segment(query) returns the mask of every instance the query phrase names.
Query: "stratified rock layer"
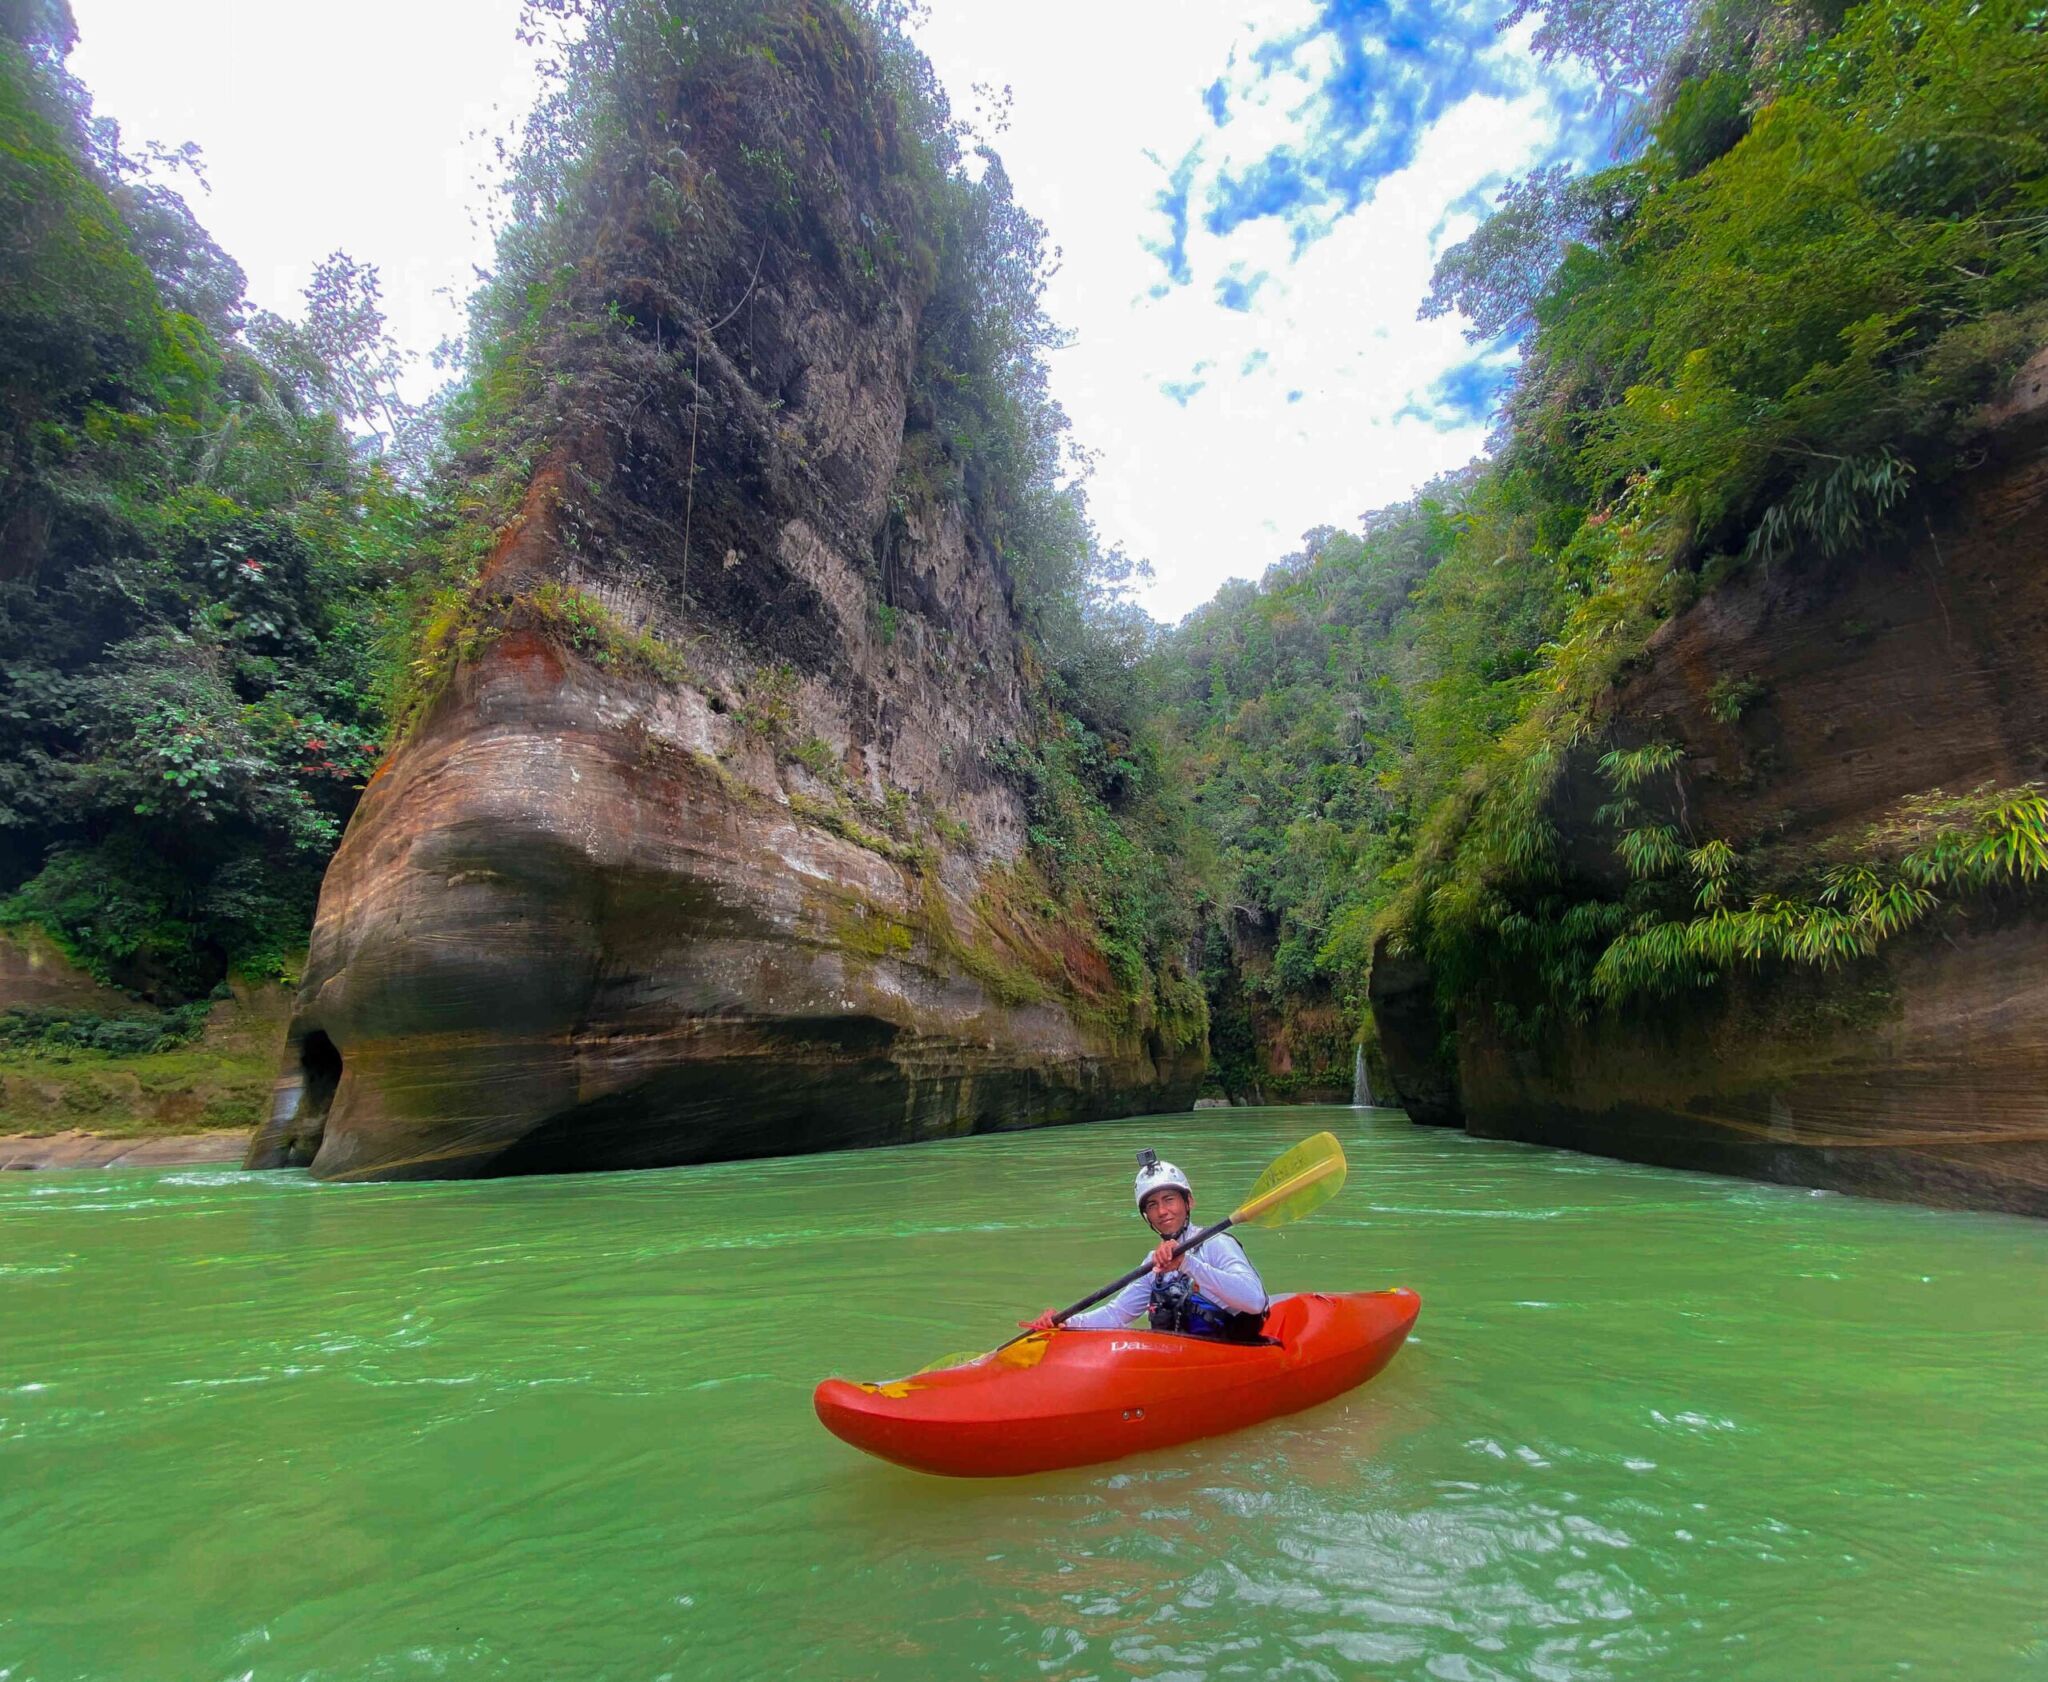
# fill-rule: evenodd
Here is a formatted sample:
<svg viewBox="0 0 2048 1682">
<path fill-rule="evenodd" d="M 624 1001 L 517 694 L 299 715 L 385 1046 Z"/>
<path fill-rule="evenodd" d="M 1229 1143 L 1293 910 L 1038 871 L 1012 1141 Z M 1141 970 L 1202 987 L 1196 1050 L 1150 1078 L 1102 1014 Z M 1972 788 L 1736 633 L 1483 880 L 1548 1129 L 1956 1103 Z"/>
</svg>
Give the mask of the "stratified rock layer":
<svg viewBox="0 0 2048 1682">
<path fill-rule="evenodd" d="M 915 247 L 892 102 L 878 96 L 868 42 L 834 10 L 796 5 L 768 17 L 766 51 L 741 55 L 727 85 L 687 88 L 664 180 L 608 220 L 576 283 L 581 307 L 617 341 L 573 404 L 483 579 L 491 624 L 368 790 L 326 878 L 275 1110 L 252 1145 L 252 1166 L 308 1162 L 322 1178 L 402 1177 L 618 1168 L 888 1143 L 1185 1106 L 1202 1072 L 1201 1021 L 1169 1020 L 1152 983 L 1115 975 L 1089 924 L 1051 904 L 1029 858 L 1021 795 L 986 769 L 984 748 L 1031 732 L 1033 676 L 999 569 L 953 499 L 932 489 L 938 446 L 911 413 L 911 375 L 930 268 L 873 254 Z M 766 228 L 737 189 L 764 157 L 792 161 Z M 681 662 L 635 653 L 619 626 L 657 637 Z M 688 238 L 670 235 L 676 202 L 693 207 Z"/>
<path fill-rule="evenodd" d="M 1372 982 L 1375 1015 L 1396 1085 L 1418 1120 L 1463 1124 L 1474 1134 L 1593 1150 L 1632 1159 L 1935 1203 L 2048 1214 L 2048 917 L 2015 894 L 1945 914 L 1837 972 L 1738 972 L 1710 990 L 1603 1015 L 1534 1047 L 1510 1041 L 1481 1010 L 1460 1014 L 1451 1064 L 1427 966 L 1383 951 Z M 1903 800 L 2048 779 L 2048 359 L 2023 376 L 1986 461 L 1882 543 L 1829 560 L 1808 556 L 1714 590 L 1659 631 L 1644 667 L 1614 698 L 1615 735 L 1683 745 L 1689 824 L 1756 859 L 1798 862 L 1896 812 Z M 1580 754 L 1551 807 L 1570 873 L 1620 889 L 1623 872 L 1594 808 L 1608 796 Z M 1712 702 L 1732 679 L 1759 696 L 1733 721 L 1717 717 Z"/>
</svg>

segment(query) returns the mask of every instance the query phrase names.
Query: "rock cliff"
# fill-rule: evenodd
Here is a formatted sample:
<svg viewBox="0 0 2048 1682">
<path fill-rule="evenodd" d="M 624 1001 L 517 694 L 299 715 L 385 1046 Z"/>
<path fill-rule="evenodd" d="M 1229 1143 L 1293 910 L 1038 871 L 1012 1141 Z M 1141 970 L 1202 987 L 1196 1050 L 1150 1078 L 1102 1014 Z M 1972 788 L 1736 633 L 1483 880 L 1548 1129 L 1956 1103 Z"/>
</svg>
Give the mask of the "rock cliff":
<svg viewBox="0 0 2048 1682">
<path fill-rule="evenodd" d="M 1204 970 L 1210 996 L 1210 1079 L 1235 1104 L 1350 1104 L 1355 1092 L 1358 1048 L 1356 1027 L 1327 987 L 1276 988 L 1271 984 L 1277 940 L 1275 917 L 1239 906 L 1220 918 Z"/>
<path fill-rule="evenodd" d="M 446 626 L 417 717 L 371 783 L 326 877 L 272 1114 L 251 1145 L 251 1166 L 308 1163 L 320 1178 L 443 1176 L 643 1166 L 868 1145 L 1185 1106 L 1204 1062 L 1200 994 L 1169 959 L 1143 969 L 1113 958 L 1088 910 L 1051 891 L 1030 845 L 1029 789 L 1001 771 L 1046 720 L 1042 675 L 1020 631 L 1001 535 L 972 493 L 972 443 L 948 434 L 924 404 L 920 374 L 959 332 L 958 301 L 938 296 L 942 235 L 918 220 L 941 174 L 906 117 L 867 27 L 827 3 L 770 7 L 717 53 L 705 46 L 652 85 L 654 138 L 571 229 L 544 308 L 563 327 L 517 352 L 551 405 L 533 432 L 523 489 Z"/>
<path fill-rule="evenodd" d="M 1372 980 L 1374 1014 L 1396 1084 L 1417 1120 L 1463 1125 L 1476 1134 L 1588 1149 L 1644 1161 L 1932 1202 L 2048 1214 L 2048 916 L 2029 894 L 2008 890 L 1949 905 L 1870 954 L 1834 968 L 1736 967 L 1708 988 L 1594 1013 L 1585 1023 L 1531 1045 L 1482 1005 L 1443 1019 L 1428 966 L 1381 943 Z M 2048 356 L 2029 365 L 1977 465 L 1911 508 L 1889 537 L 1831 558 L 1810 555 L 1714 588 L 1660 629 L 1645 660 L 1611 697 L 1612 738 L 1630 745 L 1656 740 L 1682 749 L 1673 813 L 1689 836 L 1721 837 L 1766 880 L 1785 879 L 1942 798 L 2048 779 Z M 1552 793 L 1548 812 L 1568 877 L 1584 892 L 1618 894 L 1626 877 L 1597 809 L 1606 796 L 1582 747 Z"/>
</svg>

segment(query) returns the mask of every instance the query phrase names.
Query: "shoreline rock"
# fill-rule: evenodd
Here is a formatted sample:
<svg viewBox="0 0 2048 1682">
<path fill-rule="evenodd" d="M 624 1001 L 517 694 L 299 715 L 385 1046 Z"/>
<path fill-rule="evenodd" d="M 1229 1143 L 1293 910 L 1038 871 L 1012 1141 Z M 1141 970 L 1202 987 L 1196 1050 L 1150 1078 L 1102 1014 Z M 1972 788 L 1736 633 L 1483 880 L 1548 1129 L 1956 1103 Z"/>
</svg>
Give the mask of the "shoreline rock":
<svg viewBox="0 0 2048 1682">
<path fill-rule="evenodd" d="M 247 1148 L 247 1130 L 219 1131 L 194 1134 L 121 1136 L 75 1130 L 51 1134 L 0 1135 L 0 1171 L 34 1171 L 71 1168 L 158 1167 L 239 1164 Z"/>
</svg>

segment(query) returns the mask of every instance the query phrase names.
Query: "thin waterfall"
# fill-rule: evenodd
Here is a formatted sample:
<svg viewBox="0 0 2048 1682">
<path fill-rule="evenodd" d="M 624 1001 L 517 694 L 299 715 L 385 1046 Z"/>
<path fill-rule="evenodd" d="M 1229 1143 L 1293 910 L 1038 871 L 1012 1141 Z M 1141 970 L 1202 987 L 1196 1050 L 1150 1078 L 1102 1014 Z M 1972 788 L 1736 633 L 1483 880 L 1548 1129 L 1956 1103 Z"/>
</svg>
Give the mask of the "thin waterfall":
<svg viewBox="0 0 2048 1682">
<path fill-rule="evenodd" d="M 1373 1107 L 1374 1101 L 1367 1072 L 1362 1043 L 1355 1048 L 1354 1075 L 1352 1098 L 1352 1107 Z"/>
</svg>

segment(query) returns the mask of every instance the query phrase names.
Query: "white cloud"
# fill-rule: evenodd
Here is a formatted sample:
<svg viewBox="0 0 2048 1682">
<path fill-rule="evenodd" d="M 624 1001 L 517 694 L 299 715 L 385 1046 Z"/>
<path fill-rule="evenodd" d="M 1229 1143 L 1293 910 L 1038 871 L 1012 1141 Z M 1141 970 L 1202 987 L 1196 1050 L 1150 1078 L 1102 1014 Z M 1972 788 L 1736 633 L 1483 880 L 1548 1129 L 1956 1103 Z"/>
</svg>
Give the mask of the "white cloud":
<svg viewBox="0 0 2048 1682">
<path fill-rule="evenodd" d="M 246 272 L 251 299 L 279 313 L 298 314 L 315 265 L 337 247 L 380 267 L 393 336 L 421 354 L 460 328 L 475 269 L 491 260 L 476 183 L 490 155 L 479 132 L 503 129 L 534 97 L 529 55 L 513 40 L 519 0 L 354 0 L 347 6 L 307 5 L 287 0 L 72 0 L 82 37 L 70 65 L 92 93 L 97 113 L 117 119 L 131 147 L 144 140 L 201 145 L 212 192 L 183 187 L 200 221 Z M 424 395 L 438 377 L 422 367 L 412 395 Z"/>
<path fill-rule="evenodd" d="M 1146 603 L 1158 617 L 1179 618 L 1231 576 L 1256 576 L 1316 524 L 1349 524 L 1482 450 L 1483 423 L 1445 430 L 1400 410 L 1474 355 L 1455 320 L 1416 321 L 1437 254 L 1475 224 L 1445 212 L 1475 188 L 1529 168 L 1557 146 L 1559 79 L 1539 80 L 1516 38 L 1492 50 L 1505 81 L 1529 86 L 1520 97 L 1474 94 L 1422 133 L 1413 160 L 1296 257 L 1293 231 L 1276 217 L 1253 220 L 1219 236 L 1201 225 L 1201 189 L 1283 146 L 1301 147 L 1320 116 L 1317 89 L 1330 61 L 1312 37 L 1284 74 L 1247 74 L 1252 46 L 1309 30 L 1315 12 L 1305 4 L 1246 9 L 1193 0 L 1103 8 L 1080 0 L 1038 0 L 1030 31 L 994 30 L 988 6 L 938 4 L 919 38 L 962 106 L 974 81 L 1010 82 L 1015 92 L 1012 130 L 997 141 L 1024 203 L 1042 217 L 1066 256 L 1048 305 L 1077 341 L 1054 359 L 1054 384 L 1081 441 L 1101 455 L 1089 494 L 1103 535 L 1154 562 L 1159 578 Z M 1200 148 L 1186 253 L 1192 280 L 1153 297 L 1167 270 L 1148 245 L 1167 236 L 1155 199 L 1191 146 Z M 1227 309 L 1214 296 L 1219 279 L 1266 275 L 1246 311 Z M 1212 127 L 1202 93 L 1221 75 L 1228 82 L 1230 122 Z M 1161 387 L 1202 382 L 1183 405 Z"/>
</svg>

